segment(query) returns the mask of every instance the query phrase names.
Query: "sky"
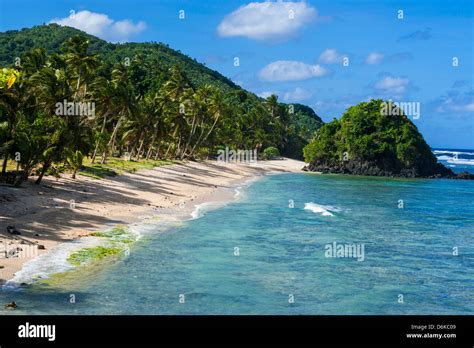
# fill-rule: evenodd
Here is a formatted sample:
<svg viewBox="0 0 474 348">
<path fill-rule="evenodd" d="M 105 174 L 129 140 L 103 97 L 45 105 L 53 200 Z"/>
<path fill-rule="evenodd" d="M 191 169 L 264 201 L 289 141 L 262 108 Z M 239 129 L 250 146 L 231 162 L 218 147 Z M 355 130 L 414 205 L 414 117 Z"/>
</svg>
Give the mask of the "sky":
<svg viewBox="0 0 474 348">
<path fill-rule="evenodd" d="M 371 98 L 379 98 L 419 108 L 420 112 L 409 116 L 421 131 L 430 146 L 439 148 L 474 149 L 474 23 L 473 18 L 474 0 L 345 0 L 269 1 L 254 2 L 230 0 L 161 0 L 157 1 L 143 0 L 81 0 L 0 0 L 0 31 L 19 29 L 52 22 L 77 28 L 112 42 L 162 42 L 194 58 L 226 76 L 244 88 L 261 96 L 276 94 L 281 102 L 307 104 L 326 122 L 339 117 L 348 107 Z"/>
</svg>

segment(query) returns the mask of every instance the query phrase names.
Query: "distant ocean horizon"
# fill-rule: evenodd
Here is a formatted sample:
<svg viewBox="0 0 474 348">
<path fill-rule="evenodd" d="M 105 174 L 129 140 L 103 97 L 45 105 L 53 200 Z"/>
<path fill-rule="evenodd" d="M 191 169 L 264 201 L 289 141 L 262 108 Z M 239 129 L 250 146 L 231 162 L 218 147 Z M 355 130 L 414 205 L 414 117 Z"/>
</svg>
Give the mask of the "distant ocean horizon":
<svg viewBox="0 0 474 348">
<path fill-rule="evenodd" d="M 466 171 L 474 174 L 474 149 L 461 149 L 439 148 L 432 148 L 433 154 L 437 157 L 438 161 L 457 173 Z"/>
</svg>

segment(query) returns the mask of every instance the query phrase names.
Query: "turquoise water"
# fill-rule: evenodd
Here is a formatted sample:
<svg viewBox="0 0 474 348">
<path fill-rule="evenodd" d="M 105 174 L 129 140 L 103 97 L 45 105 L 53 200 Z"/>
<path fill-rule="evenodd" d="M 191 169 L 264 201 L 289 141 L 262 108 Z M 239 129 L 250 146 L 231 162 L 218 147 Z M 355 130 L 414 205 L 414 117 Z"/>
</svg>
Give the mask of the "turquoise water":
<svg viewBox="0 0 474 348">
<path fill-rule="evenodd" d="M 15 300 L 21 307 L 14 313 L 77 314 L 474 314 L 474 182 L 449 180 L 419 180 L 355 177 L 307 174 L 281 174 L 264 177 L 243 190 L 239 200 L 164 232 L 147 235 L 132 247 L 130 255 L 101 270 L 85 276 L 78 284 L 65 286 L 60 289 L 34 288 L 0 293 L 1 303 Z M 364 245 L 364 261 L 349 257 L 332 258 L 325 255 L 325 245 L 333 243 Z M 69 304 L 70 294 L 75 294 L 76 304 Z M 453 255 L 453 247 L 458 247 L 458 256 Z M 180 294 L 184 294 L 184 303 L 180 303 Z M 288 303 L 292 294 L 294 302 Z"/>
</svg>

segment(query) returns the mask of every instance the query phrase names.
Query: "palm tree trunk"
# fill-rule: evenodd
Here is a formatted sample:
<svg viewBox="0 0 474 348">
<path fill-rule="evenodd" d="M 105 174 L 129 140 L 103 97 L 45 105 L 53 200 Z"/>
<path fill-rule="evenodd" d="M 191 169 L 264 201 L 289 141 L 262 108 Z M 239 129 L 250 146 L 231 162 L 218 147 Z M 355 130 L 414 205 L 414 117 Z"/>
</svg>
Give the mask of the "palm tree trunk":
<svg viewBox="0 0 474 348">
<path fill-rule="evenodd" d="M 154 158 L 155 161 L 159 159 L 158 158 L 160 153 L 161 144 L 161 140 L 158 144 Z"/>
<path fill-rule="evenodd" d="M 169 153 L 173 144 L 174 143 L 170 142 L 166 152 L 165 155 L 165 159 L 168 158 Z"/>
<path fill-rule="evenodd" d="M 3 161 L 2 168 L 2 175 L 5 175 L 6 174 L 6 170 L 8 159 L 8 153 L 6 153 Z"/>
<path fill-rule="evenodd" d="M 194 152 L 196 147 L 200 145 L 202 142 L 206 141 L 209 136 L 214 129 L 218 121 L 220 116 L 217 116 L 211 128 L 206 135 L 202 140 L 201 142 L 197 142 L 193 148 L 190 154 L 191 156 Z"/>
<path fill-rule="evenodd" d="M 143 137 L 140 141 L 140 144 L 137 152 L 137 156 L 136 160 L 138 161 L 140 158 L 144 142 L 144 141 Z"/>
<path fill-rule="evenodd" d="M 201 124 L 201 131 L 197 141 L 196 142 L 191 150 L 190 155 L 190 156 L 194 153 L 196 148 L 201 141 L 202 137 L 204 133 L 203 122 Z"/>
<path fill-rule="evenodd" d="M 207 139 L 214 129 L 219 119 L 219 116 L 217 116 L 214 123 L 213 124 L 211 128 L 202 141 L 203 141 L 203 142 L 207 140 Z"/>
<path fill-rule="evenodd" d="M 44 175 L 50 166 L 50 162 L 48 161 L 44 163 L 42 168 L 40 174 L 35 182 L 36 185 L 38 185 L 40 184 L 42 180 Z"/>
<path fill-rule="evenodd" d="M 74 103 L 76 102 L 77 96 L 79 90 L 81 79 L 81 74 L 79 73 L 76 89 L 74 96 Z"/>
<path fill-rule="evenodd" d="M 150 159 L 152 152 L 154 143 L 154 139 L 152 139 L 152 141 L 150 143 L 145 159 L 148 160 Z"/>
<path fill-rule="evenodd" d="M 121 122 L 121 118 L 119 118 L 114 128 L 113 132 L 109 141 L 102 155 L 101 164 L 104 164 L 106 160 L 108 149 L 109 147 L 113 147 L 113 145 L 115 141 L 116 135 L 118 131 Z"/>
<path fill-rule="evenodd" d="M 196 118 L 194 114 L 193 116 L 192 125 L 187 142 L 181 155 L 181 159 L 183 159 L 190 144 L 192 137 L 194 133 L 195 124 L 195 120 Z"/>
<path fill-rule="evenodd" d="M 136 143 L 135 142 L 132 148 L 130 153 L 129 154 L 129 160 L 132 160 L 134 156 L 136 147 Z"/>
<path fill-rule="evenodd" d="M 104 115 L 104 118 L 102 126 L 99 137 L 99 139 L 97 140 L 93 155 L 91 159 L 91 163 L 94 163 L 97 153 L 100 142 L 100 137 L 103 133 L 105 131 L 106 121 L 108 114 L 108 112 L 107 111 Z"/>
<path fill-rule="evenodd" d="M 181 147 L 181 143 L 182 139 L 180 135 L 178 142 L 177 147 L 177 148 L 175 152 L 175 157 L 177 157 L 177 156 L 180 152 Z"/>
</svg>

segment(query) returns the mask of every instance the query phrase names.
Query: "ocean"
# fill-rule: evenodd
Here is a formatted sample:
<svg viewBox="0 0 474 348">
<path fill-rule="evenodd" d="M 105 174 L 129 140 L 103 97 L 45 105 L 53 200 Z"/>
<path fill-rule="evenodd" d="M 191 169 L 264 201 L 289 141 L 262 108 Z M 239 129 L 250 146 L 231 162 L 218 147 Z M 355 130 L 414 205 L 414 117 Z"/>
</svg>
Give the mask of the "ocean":
<svg viewBox="0 0 474 348">
<path fill-rule="evenodd" d="M 432 150 L 439 162 L 443 164 L 452 170 L 456 173 L 462 172 L 466 172 L 474 173 L 474 150 L 464 149 L 448 149 L 436 148 Z"/>
<path fill-rule="evenodd" d="M 208 204 L 198 206 L 190 219 L 165 226 L 158 221 L 153 225 L 147 225 L 146 231 L 127 253 L 107 265 L 74 272 L 62 282 L 0 292 L 0 304 L 15 300 L 19 307 L 11 312 L 1 309 L 2 314 L 149 314 L 320 314 L 474 314 L 474 181 L 382 178 L 295 173 L 268 175 L 236 189 L 236 199 L 219 208 Z"/>
</svg>

